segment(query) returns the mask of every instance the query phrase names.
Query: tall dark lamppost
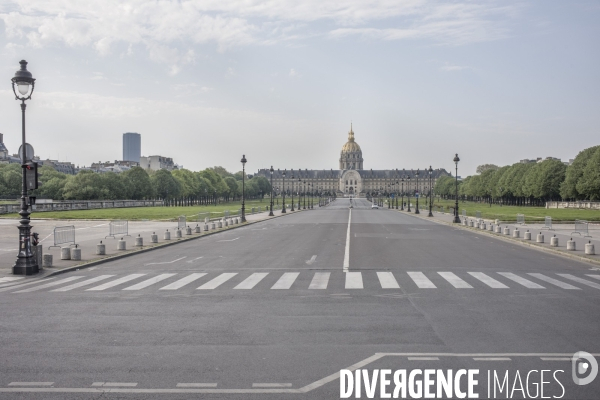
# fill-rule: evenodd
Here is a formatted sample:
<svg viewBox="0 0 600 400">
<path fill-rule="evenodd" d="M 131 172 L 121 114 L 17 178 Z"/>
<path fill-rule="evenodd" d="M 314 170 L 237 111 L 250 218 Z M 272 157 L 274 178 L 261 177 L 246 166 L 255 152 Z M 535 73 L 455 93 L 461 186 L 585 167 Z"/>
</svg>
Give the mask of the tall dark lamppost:
<svg viewBox="0 0 600 400">
<path fill-rule="evenodd" d="M 303 183 L 303 208 L 305 211 L 306 207 L 306 180 L 304 180 Z"/>
<path fill-rule="evenodd" d="M 396 210 L 398 210 L 398 198 L 400 187 L 400 183 L 397 179 L 396 184 L 396 196 L 395 194 L 396 200 Z"/>
<path fill-rule="evenodd" d="M 392 185 L 388 184 L 388 209 L 392 208 L 391 207 L 390 205 L 391 203 L 391 186 Z"/>
<path fill-rule="evenodd" d="M 298 177 L 298 186 L 297 190 L 298 190 L 297 194 L 298 198 L 298 205 L 297 209 L 300 210 L 301 208 L 301 197 L 300 193 L 301 187 L 301 179 L 302 178 Z M 300 171 L 299 169 L 299 173 L 300 175 Z"/>
<path fill-rule="evenodd" d="M 311 209 L 314 209 L 314 184 L 311 179 L 310 188 L 311 186 Z"/>
<path fill-rule="evenodd" d="M 291 212 L 293 212 L 295 211 L 294 206 L 294 195 L 293 197 L 294 189 L 294 178 L 293 169 L 290 171 L 292 172 L 291 179 L 291 203 L 292 207 L 291 208 Z"/>
<path fill-rule="evenodd" d="M 457 153 L 455 156 L 453 160 L 455 163 L 455 213 L 453 223 L 461 223 L 458 212 L 458 188 L 457 167 L 458 163 L 460 160 Z"/>
<path fill-rule="evenodd" d="M 215 189 L 214 191 L 213 197 L 214 203 L 215 208 L 217 205 L 217 193 Z"/>
<path fill-rule="evenodd" d="M 270 194 L 270 211 L 269 216 L 274 216 L 273 211 L 273 187 L 272 182 L 274 169 L 272 165 L 269 171 L 270 171 L 270 183 L 271 187 Z"/>
<path fill-rule="evenodd" d="M 245 164 L 247 161 L 245 157 L 245 155 L 242 156 L 241 162 L 243 166 L 242 183 L 243 181 L 242 194 L 242 207 L 241 212 L 242 210 L 241 217 L 241 221 L 242 223 L 246 222 L 245 213 Z"/>
<path fill-rule="evenodd" d="M 419 186 L 418 180 L 419 174 L 419 170 L 418 168 L 415 174 L 416 178 L 416 203 L 415 214 L 420 214 L 419 207 L 419 194 L 420 196 L 419 190 Z"/>
<path fill-rule="evenodd" d="M 433 171 L 431 165 L 428 170 L 427 169 L 429 176 L 429 212 L 428 217 L 433 217 L 432 210 L 432 175 Z"/>
<path fill-rule="evenodd" d="M 410 199 L 410 192 L 411 194 L 410 183 L 411 178 L 410 174 L 407 178 L 407 199 L 408 207 L 407 212 L 411 212 L 411 211 L 410 204 L 411 206 Z"/>
<path fill-rule="evenodd" d="M 404 187 L 405 175 L 403 175 L 401 179 L 401 210 L 404 211 L 404 205 L 403 201 L 404 191 Z"/>
<path fill-rule="evenodd" d="M 32 275 L 39 272 L 39 268 L 31 250 L 31 230 L 27 198 L 27 169 L 29 168 L 26 147 L 25 113 L 26 107 L 25 100 L 29 100 L 34 90 L 35 80 L 27 69 L 27 62 L 21 59 L 20 63 L 21 69 L 17 71 L 12 79 L 12 87 L 16 100 L 21 100 L 22 120 L 22 145 L 21 149 L 22 183 L 21 208 L 19 215 L 21 216 L 19 228 L 19 251 L 15 265 L 13 267 L 13 274 L 18 275 Z"/>
<path fill-rule="evenodd" d="M 281 213 L 286 213 L 285 196 L 285 182 L 286 170 L 285 168 L 282 174 L 283 179 L 282 184 L 282 209 Z"/>
</svg>

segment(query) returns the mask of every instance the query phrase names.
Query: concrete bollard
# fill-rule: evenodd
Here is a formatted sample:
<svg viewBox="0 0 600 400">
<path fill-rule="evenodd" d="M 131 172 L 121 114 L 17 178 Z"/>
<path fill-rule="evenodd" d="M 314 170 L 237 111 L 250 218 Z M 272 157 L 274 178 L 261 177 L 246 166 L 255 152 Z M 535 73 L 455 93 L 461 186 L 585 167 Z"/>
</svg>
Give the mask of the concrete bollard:
<svg viewBox="0 0 600 400">
<path fill-rule="evenodd" d="M 490 223 L 488 227 L 488 230 L 492 232 L 494 231 L 494 228 L 492 223 Z"/>
<path fill-rule="evenodd" d="M 567 241 L 567 250 L 570 251 L 576 251 L 576 242 L 572 240 L 572 238 L 570 238 L 570 240 Z"/>
<path fill-rule="evenodd" d="M 186 235 L 191 235 L 192 233 L 192 228 L 188 226 L 186 228 Z"/>
<path fill-rule="evenodd" d="M 544 243 L 544 236 L 541 232 L 537 235 L 536 240 L 536 242 L 539 243 Z"/>
<path fill-rule="evenodd" d="M 151 243 L 158 243 L 158 235 L 154 234 L 156 233 L 154 231 L 151 236 Z"/>
<path fill-rule="evenodd" d="M 204 226 L 204 231 L 209 231 L 209 227 L 208 223 L 205 223 Z"/>
<path fill-rule="evenodd" d="M 135 246 L 138 247 L 142 247 L 143 245 L 143 239 L 138 233 L 138 237 L 135 238 Z"/>
<path fill-rule="evenodd" d="M 501 232 L 501 228 L 498 224 L 495 229 L 495 233 L 501 233 L 502 231 Z"/>
<path fill-rule="evenodd" d="M 195 233 L 201 233 L 201 227 L 197 224 L 195 228 Z"/>
<path fill-rule="evenodd" d="M 469 227 L 474 227 L 474 221 L 473 220 L 469 220 Z"/>
<path fill-rule="evenodd" d="M 483 221 L 480 225 L 480 229 L 485 230 L 486 230 L 486 223 L 484 222 Z"/>
<path fill-rule="evenodd" d="M 228 224 L 228 220 L 226 219 L 224 219 L 223 222 L 224 227 L 226 227 L 230 224 Z"/>
<path fill-rule="evenodd" d="M 557 247 L 559 246 L 559 242 L 558 238 L 554 235 L 551 239 L 551 243 L 550 243 L 552 247 Z"/>
<path fill-rule="evenodd" d="M 528 229 L 524 234 L 524 239 L 527 240 L 531 240 L 531 231 L 530 233 Z"/>
<path fill-rule="evenodd" d="M 478 229 L 480 228 L 480 223 L 479 222 L 475 222 L 474 227 Z"/>
<path fill-rule="evenodd" d="M 176 232 L 176 238 L 182 238 L 182 231 L 179 229 L 177 229 Z"/>
<path fill-rule="evenodd" d="M 514 229 L 513 233 L 513 237 L 516 238 L 520 238 L 520 231 L 518 229 Z"/>
<path fill-rule="evenodd" d="M 497 225 L 499 224 L 499 220 L 497 219 L 496 218 L 494 223 Z"/>
<path fill-rule="evenodd" d="M 164 234 L 164 240 L 170 240 L 171 238 L 171 232 L 168 231 L 168 228 Z"/>
<path fill-rule="evenodd" d="M 97 255 L 105 255 L 106 253 L 106 248 L 105 244 L 102 243 L 102 240 L 98 245 L 97 243 L 96 254 Z"/>
<path fill-rule="evenodd" d="M 71 260 L 81 261 L 81 249 L 76 246 L 76 247 L 71 249 Z"/>
<path fill-rule="evenodd" d="M 62 247 L 61 250 L 61 260 L 70 260 L 71 258 L 71 251 L 70 247 Z"/>
<path fill-rule="evenodd" d="M 217 227 L 220 228 L 224 227 L 223 226 L 222 222 L 220 219 L 217 223 Z"/>
<path fill-rule="evenodd" d="M 590 243 L 592 242 L 590 240 L 588 244 L 585 244 L 585 254 L 588 255 L 595 255 L 595 248 L 594 244 Z M 44 257 L 46 256 L 45 254 Z"/>
<path fill-rule="evenodd" d="M 505 229 L 504 227 L 503 234 L 506 235 L 510 235 L 510 230 L 507 226 Z"/>
<path fill-rule="evenodd" d="M 116 243 L 118 244 L 117 249 L 118 250 L 126 250 L 126 242 L 123 237 Z"/>
<path fill-rule="evenodd" d="M 44 254 L 43 257 L 43 267 L 52 267 L 53 261 L 53 255 L 51 254 Z"/>
<path fill-rule="evenodd" d="M 215 230 L 216 229 L 216 225 L 215 222 L 212 222 L 211 225 L 211 230 Z"/>
<path fill-rule="evenodd" d="M 235 220 L 235 224 L 239 224 L 239 217 L 236 217 Z"/>
</svg>

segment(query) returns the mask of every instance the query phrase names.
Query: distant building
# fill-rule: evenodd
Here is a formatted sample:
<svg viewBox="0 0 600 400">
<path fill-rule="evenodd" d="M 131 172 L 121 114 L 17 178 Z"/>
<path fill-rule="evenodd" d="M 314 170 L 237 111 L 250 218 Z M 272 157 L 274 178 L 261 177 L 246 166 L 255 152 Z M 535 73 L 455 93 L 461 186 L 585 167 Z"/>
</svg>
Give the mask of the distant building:
<svg viewBox="0 0 600 400">
<path fill-rule="evenodd" d="M 104 162 L 92 163 L 89 169 L 93 171 L 102 173 L 103 172 L 113 172 L 118 173 L 126 171 L 141 164 L 139 162 L 131 161 L 127 161 L 115 160 L 113 163 L 108 161 Z"/>
<path fill-rule="evenodd" d="M 139 163 L 141 154 L 141 135 L 138 133 L 133 133 L 129 132 L 123 134 L 123 161 L 133 161 Z"/>
<path fill-rule="evenodd" d="M 8 159 L 8 151 L 6 147 L 3 142 L 3 135 L 4 134 L 0 133 L 0 160 L 4 160 Z"/>
<path fill-rule="evenodd" d="M 153 156 L 147 156 L 149 157 L 142 156 L 140 159 L 140 166 L 145 169 L 157 171 L 161 169 L 165 169 L 170 171 L 182 168 L 182 167 L 174 163 L 172 158 L 156 155 Z"/>
<path fill-rule="evenodd" d="M 70 162 L 61 162 L 57 160 L 52 160 L 48 159 L 46 160 L 39 160 L 39 164 L 43 166 L 49 166 L 56 170 L 56 171 L 71 175 L 74 175 L 78 172 L 74 164 Z"/>
</svg>

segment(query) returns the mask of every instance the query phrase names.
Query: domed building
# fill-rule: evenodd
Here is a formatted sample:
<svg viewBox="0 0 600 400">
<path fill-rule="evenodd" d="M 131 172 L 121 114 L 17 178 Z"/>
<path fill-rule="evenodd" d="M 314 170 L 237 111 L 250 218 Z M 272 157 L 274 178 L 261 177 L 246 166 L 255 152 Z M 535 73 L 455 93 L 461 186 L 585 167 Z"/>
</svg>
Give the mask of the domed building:
<svg viewBox="0 0 600 400">
<path fill-rule="evenodd" d="M 361 197 L 370 194 L 376 195 L 389 193 L 393 194 L 408 193 L 412 195 L 416 192 L 425 193 L 429 190 L 428 174 L 423 170 L 408 170 L 402 169 L 380 170 L 364 170 L 364 162 L 361 148 L 355 140 L 355 135 L 351 124 L 347 142 L 342 147 L 340 154 L 338 170 L 276 169 L 273 174 L 273 186 L 277 194 L 284 190 L 287 196 L 293 192 L 294 194 L 306 192 L 331 196 L 335 194 L 340 197 L 349 196 Z M 435 169 L 432 174 L 432 184 L 434 185 L 438 177 L 451 175 L 444 169 Z M 256 176 L 263 176 L 270 180 L 271 176 L 269 168 L 257 171 Z M 286 174 L 284 179 L 283 174 L 284 170 Z"/>
</svg>

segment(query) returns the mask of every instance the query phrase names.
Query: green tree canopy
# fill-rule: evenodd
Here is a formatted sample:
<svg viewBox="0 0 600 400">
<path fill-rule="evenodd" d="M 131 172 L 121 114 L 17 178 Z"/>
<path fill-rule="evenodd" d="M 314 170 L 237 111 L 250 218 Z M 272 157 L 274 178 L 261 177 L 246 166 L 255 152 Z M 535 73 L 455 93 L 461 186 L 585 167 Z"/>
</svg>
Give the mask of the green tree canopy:
<svg viewBox="0 0 600 400">
<path fill-rule="evenodd" d="M 597 147 L 593 154 L 589 159 L 577 184 L 577 192 L 592 200 L 600 200 L 600 146 Z"/>
<path fill-rule="evenodd" d="M 576 157 L 571 165 L 567 169 L 564 182 L 561 185 L 560 193 L 563 199 L 582 199 L 589 198 L 589 196 L 578 190 L 577 186 L 590 160 L 597 150 L 600 149 L 600 146 L 594 146 L 581 151 Z"/>
<path fill-rule="evenodd" d="M 165 169 L 161 169 L 152 174 L 150 178 L 153 189 L 157 196 L 163 199 L 167 199 L 174 198 L 180 196 L 181 190 L 181 185 L 179 181 L 172 176 L 171 172 Z"/>
<path fill-rule="evenodd" d="M 125 183 L 128 189 L 129 197 L 135 200 L 148 199 L 153 197 L 154 193 L 150 178 L 147 172 L 142 167 L 134 167 L 129 170 L 122 173 L 124 178 Z"/>
</svg>

